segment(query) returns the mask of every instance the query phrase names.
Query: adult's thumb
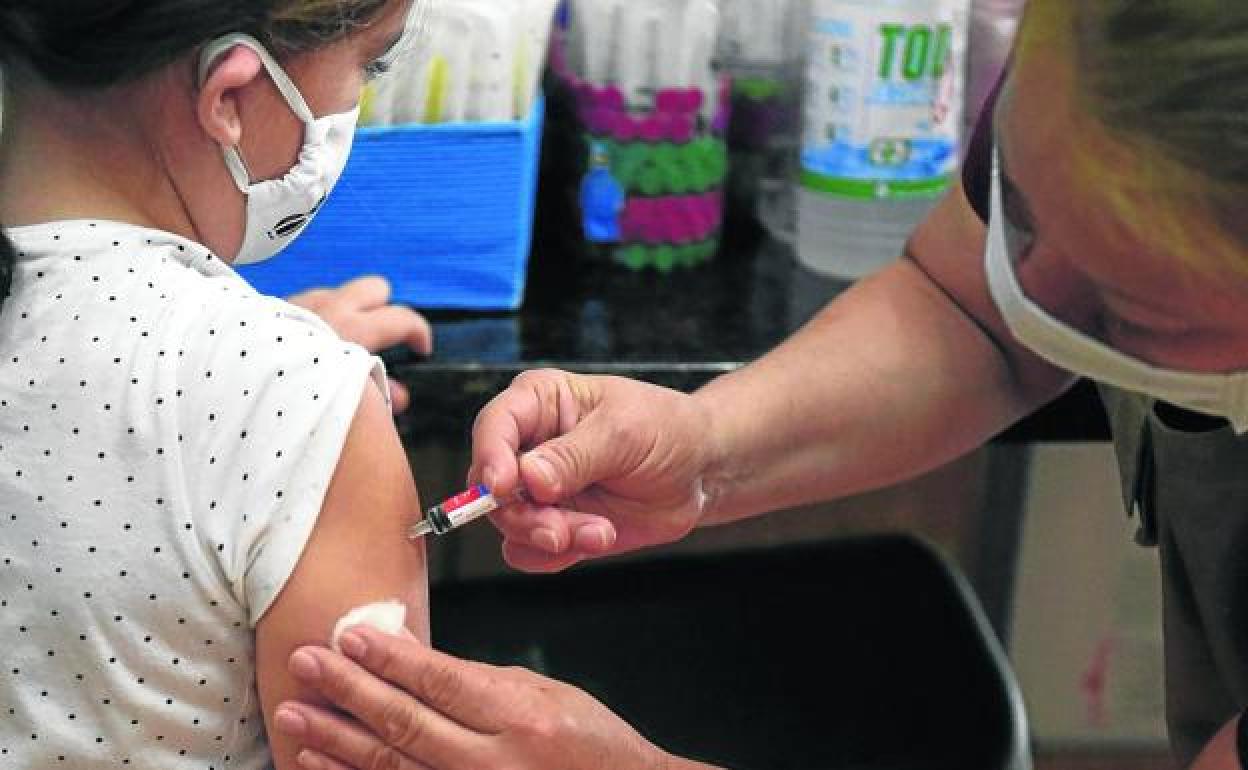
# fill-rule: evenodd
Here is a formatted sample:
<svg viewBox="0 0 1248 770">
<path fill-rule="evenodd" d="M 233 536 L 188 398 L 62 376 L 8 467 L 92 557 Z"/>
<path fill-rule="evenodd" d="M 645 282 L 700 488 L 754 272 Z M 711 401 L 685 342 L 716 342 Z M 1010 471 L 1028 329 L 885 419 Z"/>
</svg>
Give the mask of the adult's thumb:
<svg viewBox="0 0 1248 770">
<path fill-rule="evenodd" d="M 520 472 L 531 498 L 540 503 L 554 504 L 575 496 L 594 484 L 619 478 L 634 470 L 624 459 L 638 454 L 628 444 L 627 435 L 606 425 L 597 415 L 592 415 L 565 434 L 552 439 L 526 454 L 520 461 Z"/>
</svg>

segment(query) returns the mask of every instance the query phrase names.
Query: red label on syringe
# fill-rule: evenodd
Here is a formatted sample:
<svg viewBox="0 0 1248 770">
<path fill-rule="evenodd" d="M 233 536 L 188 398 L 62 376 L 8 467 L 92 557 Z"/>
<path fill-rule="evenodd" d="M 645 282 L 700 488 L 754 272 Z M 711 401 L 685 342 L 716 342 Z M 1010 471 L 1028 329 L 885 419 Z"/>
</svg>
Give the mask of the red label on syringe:
<svg viewBox="0 0 1248 770">
<path fill-rule="evenodd" d="M 507 504 L 526 500 L 527 496 L 523 490 L 517 490 L 505 503 L 501 503 L 486 485 L 478 485 L 428 510 L 424 519 L 409 527 L 408 536 L 414 539 L 431 534 L 444 535 L 477 519 L 492 513 Z"/>
<path fill-rule="evenodd" d="M 445 513 L 449 515 L 458 510 L 490 496 L 490 490 L 484 485 L 478 485 L 470 489 L 445 501 L 439 506 Z"/>
<path fill-rule="evenodd" d="M 478 485 L 468 490 L 448 499 L 441 504 L 429 509 L 424 520 L 413 527 L 408 536 L 417 537 L 431 533 L 443 535 L 497 510 L 501 507 L 488 488 L 483 485 Z"/>
</svg>

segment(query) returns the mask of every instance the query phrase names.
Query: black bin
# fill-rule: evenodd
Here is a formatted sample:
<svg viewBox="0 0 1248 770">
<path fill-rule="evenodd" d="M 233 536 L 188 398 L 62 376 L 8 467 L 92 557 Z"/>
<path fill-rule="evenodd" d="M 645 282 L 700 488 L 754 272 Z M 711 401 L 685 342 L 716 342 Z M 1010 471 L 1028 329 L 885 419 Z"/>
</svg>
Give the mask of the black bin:
<svg viewBox="0 0 1248 770">
<path fill-rule="evenodd" d="M 522 665 L 588 689 L 657 744 L 677 754 L 740 770 L 1021 770 L 1029 767 L 1025 721 L 1015 680 L 968 585 L 944 558 L 917 540 L 903 536 L 883 536 L 736 554 L 609 565 L 552 577 L 512 576 L 460 583 L 433 591 L 434 645 L 453 654 L 502 665 Z"/>
</svg>

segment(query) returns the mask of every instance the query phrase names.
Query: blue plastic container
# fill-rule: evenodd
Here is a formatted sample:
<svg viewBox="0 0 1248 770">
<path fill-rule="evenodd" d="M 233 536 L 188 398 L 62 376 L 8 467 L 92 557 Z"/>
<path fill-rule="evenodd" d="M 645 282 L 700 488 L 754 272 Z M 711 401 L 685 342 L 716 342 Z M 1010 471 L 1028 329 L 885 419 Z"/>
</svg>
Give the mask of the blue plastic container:
<svg viewBox="0 0 1248 770">
<path fill-rule="evenodd" d="M 240 267 L 240 273 L 263 293 L 282 297 L 311 288 L 334 286 L 363 275 L 382 275 L 392 283 L 394 301 L 428 309 L 513 310 L 522 304 L 532 235 L 544 105 L 539 99 L 527 120 L 504 123 L 366 127 L 358 130 L 351 159 L 338 186 L 305 233 L 276 258 L 262 264 Z"/>
</svg>

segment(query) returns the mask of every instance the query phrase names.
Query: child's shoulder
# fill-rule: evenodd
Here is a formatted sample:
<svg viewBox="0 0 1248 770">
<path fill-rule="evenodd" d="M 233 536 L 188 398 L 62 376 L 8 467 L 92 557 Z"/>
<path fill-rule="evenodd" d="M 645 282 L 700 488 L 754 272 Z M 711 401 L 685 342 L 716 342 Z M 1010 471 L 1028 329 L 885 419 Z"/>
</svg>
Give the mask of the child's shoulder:
<svg viewBox="0 0 1248 770">
<path fill-rule="evenodd" d="M 318 389 L 330 389 L 345 378 L 354 379 L 375 369 L 377 361 L 361 347 L 341 339 L 322 319 L 302 307 L 249 290 L 224 292 L 211 301 L 185 303 L 170 331 L 174 339 L 169 339 L 165 347 L 177 344 L 179 380 L 202 392 L 228 391 L 246 399 L 262 392 L 271 395 L 295 392 L 319 400 Z"/>
<path fill-rule="evenodd" d="M 308 391 L 318 381 L 325 389 L 340 381 L 352 382 L 376 365 L 365 350 L 344 341 L 313 312 L 257 292 L 236 271 L 205 246 L 178 235 L 117 222 L 73 221 L 8 229 L 19 250 L 14 295 L 0 309 L 10 345 L 31 348 L 44 339 L 82 367 L 90 366 L 151 388 L 174 379 L 185 403 L 219 401 L 264 391 L 280 395 L 294 386 Z M 16 349 L 11 355 L 25 358 L 27 353 Z"/>
<path fill-rule="evenodd" d="M 326 323 L 312 312 L 281 299 L 260 294 L 244 284 L 206 279 L 197 286 L 189 287 L 169 307 L 170 321 L 176 324 L 188 345 L 200 353 L 209 353 L 220 349 L 248 344 L 260 355 L 281 355 L 284 350 L 323 346 L 343 347 L 342 341 Z M 254 354 L 241 347 L 236 354 L 242 359 Z"/>
<path fill-rule="evenodd" d="M 152 329 L 150 346 L 175 354 L 179 368 L 213 371 L 213 377 L 245 377 L 250 373 L 266 371 L 277 375 L 306 361 L 329 368 L 341 360 L 370 357 L 362 348 L 342 340 L 319 316 L 288 301 L 258 293 L 238 273 L 204 246 L 165 233 L 143 241 L 144 261 L 136 276 L 130 268 L 129 280 L 138 284 L 128 296 L 131 301 L 116 311 L 124 316 L 139 303 L 148 314 L 139 325 Z"/>
</svg>

